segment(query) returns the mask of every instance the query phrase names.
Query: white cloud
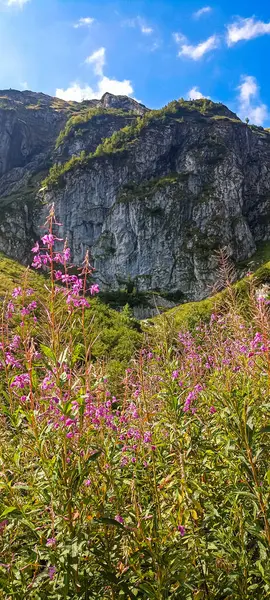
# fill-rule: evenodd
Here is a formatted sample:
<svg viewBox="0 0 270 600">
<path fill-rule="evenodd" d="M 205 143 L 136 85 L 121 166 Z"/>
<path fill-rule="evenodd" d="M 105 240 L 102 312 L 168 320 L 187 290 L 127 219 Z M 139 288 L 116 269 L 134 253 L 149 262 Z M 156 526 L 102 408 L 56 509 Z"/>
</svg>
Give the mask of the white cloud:
<svg viewBox="0 0 270 600">
<path fill-rule="evenodd" d="M 90 56 L 86 58 L 85 62 L 88 64 L 93 64 L 94 66 L 94 73 L 97 75 L 103 75 L 103 68 L 105 64 L 105 49 L 106 48 L 102 47 L 97 50 L 97 51 L 93 52 Z"/>
<path fill-rule="evenodd" d="M 101 80 L 98 83 L 98 88 L 97 90 L 98 96 L 94 96 L 101 98 L 104 93 L 109 92 L 116 95 L 125 95 L 130 96 L 133 92 L 133 88 L 130 80 L 125 80 L 121 81 L 113 79 L 103 76 Z"/>
<path fill-rule="evenodd" d="M 126 95 L 130 96 L 133 92 L 133 88 L 131 82 L 128 80 L 119 81 L 103 76 L 101 80 L 97 84 L 96 90 L 86 84 L 81 86 L 79 83 L 75 82 L 70 85 L 66 90 L 58 88 L 56 91 L 56 96 L 64 100 L 69 101 L 73 100 L 74 101 L 80 102 L 83 100 L 99 99 L 107 92 L 117 95 Z"/>
<path fill-rule="evenodd" d="M 99 78 L 95 87 L 93 88 L 87 84 L 81 85 L 77 82 L 72 83 L 66 90 L 59 88 L 56 91 L 56 96 L 64 100 L 74 100 L 79 102 L 83 100 L 99 99 L 107 92 L 117 95 L 125 95 L 130 96 L 133 92 L 131 81 L 126 79 L 121 81 L 115 79 L 111 79 L 103 74 L 103 69 L 105 62 L 105 48 L 102 47 L 87 58 L 85 62 L 89 64 L 93 64 L 94 72 Z"/>
<path fill-rule="evenodd" d="M 149 27 L 142 18 L 143 17 L 137 16 L 136 18 L 130 19 L 127 20 L 123 22 L 123 25 L 130 27 L 139 27 L 141 33 L 145 35 L 149 35 L 153 33 L 153 28 Z"/>
<path fill-rule="evenodd" d="M 60 98 L 66 101 L 75 101 L 80 102 L 83 100 L 93 99 L 95 97 L 93 89 L 89 85 L 82 86 L 78 83 L 74 82 L 65 90 L 61 88 L 57 88 L 55 93 L 56 97 Z"/>
<path fill-rule="evenodd" d="M 141 28 L 141 32 L 144 34 L 151 34 L 153 31 L 154 30 L 150 27 L 148 27 L 144 25 L 142 25 Z"/>
<path fill-rule="evenodd" d="M 218 46 L 219 41 L 217 35 L 213 35 L 203 42 L 202 42 L 197 45 L 192 45 L 180 42 L 181 46 L 178 55 L 181 56 L 185 56 L 190 58 L 194 60 L 198 60 L 202 58 L 206 53 L 212 50 Z"/>
<path fill-rule="evenodd" d="M 260 101 L 260 89 L 258 85 L 255 77 L 251 76 L 242 76 L 242 82 L 238 88 L 239 92 L 238 102 L 239 100 L 239 107 L 238 112 L 241 118 L 244 119 L 248 117 L 253 124 L 258 125 L 262 125 L 265 121 L 269 115 L 267 106 Z"/>
<path fill-rule="evenodd" d="M 227 45 L 231 46 L 237 43 L 242 40 L 249 40 L 265 34 L 270 34 L 270 23 L 265 23 L 262 21 L 256 21 L 254 17 L 246 18 L 247 19 L 242 18 L 232 24 L 227 26 Z"/>
<path fill-rule="evenodd" d="M 186 35 L 185 37 L 183 34 L 179 33 L 173 33 L 173 37 L 175 41 L 177 44 L 181 44 L 187 41 Z"/>
<path fill-rule="evenodd" d="M 241 103 L 250 103 L 252 97 L 255 97 L 258 93 L 259 90 L 255 77 L 251 76 L 245 76 L 242 81 L 242 84 L 239 86 L 240 94 L 239 93 Z"/>
<path fill-rule="evenodd" d="M 191 100 L 195 100 L 204 98 L 208 98 L 208 97 L 203 95 L 199 90 L 197 86 L 195 86 L 191 89 L 190 89 L 186 96 L 188 100 L 191 99 Z"/>
<path fill-rule="evenodd" d="M 26 3 L 30 1 L 31 0 L 7 0 L 6 2 L 7 6 L 12 6 L 22 8 Z"/>
<path fill-rule="evenodd" d="M 79 21 L 74 24 L 74 28 L 76 28 L 76 29 L 84 26 L 89 27 L 92 25 L 95 20 L 94 18 L 86 17 L 84 18 L 80 18 Z"/>
<path fill-rule="evenodd" d="M 197 11 L 193 13 L 193 17 L 196 19 L 198 19 L 202 16 L 211 12 L 212 12 L 212 8 L 210 6 L 207 6 L 203 7 Z"/>
</svg>

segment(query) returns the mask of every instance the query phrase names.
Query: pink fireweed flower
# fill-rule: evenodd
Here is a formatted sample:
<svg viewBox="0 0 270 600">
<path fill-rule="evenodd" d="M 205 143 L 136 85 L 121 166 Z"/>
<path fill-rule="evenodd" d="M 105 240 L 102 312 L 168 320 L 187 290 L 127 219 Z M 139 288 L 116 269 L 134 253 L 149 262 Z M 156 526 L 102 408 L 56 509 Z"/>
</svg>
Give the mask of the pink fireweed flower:
<svg viewBox="0 0 270 600">
<path fill-rule="evenodd" d="M 52 537 L 53 538 L 48 538 L 46 542 L 46 546 L 48 547 L 51 547 L 56 546 L 56 538 Z"/>
<path fill-rule="evenodd" d="M 26 290 L 26 296 L 28 296 L 28 297 L 33 295 L 34 294 L 34 290 L 31 288 L 30 288 Z"/>
<path fill-rule="evenodd" d="M 124 520 L 122 516 L 118 515 L 116 515 L 115 518 L 115 520 L 119 523 L 123 525 L 124 524 Z"/>
<path fill-rule="evenodd" d="M 12 297 L 17 297 L 22 295 L 22 289 L 21 287 L 17 287 L 16 289 L 15 287 L 12 293 Z"/>
<path fill-rule="evenodd" d="M 68 247 L 64 249 L 63 253 L 63 257 L 64 261 L 69 261 L 71 256 L 71 254 L 70 247 L 69 249 Z"/>
<path fill-rule="evenodd" d="M 15 311 L 15 307 L 13 303 L 14 302 L 9 301 L 7 307 L 6 318 L 8 318 L 8 319 L 12 317 L 12 316 Z"/>
<path fill-rule="evenodd" d="M 61 279 L 63 283 L 69 283 L 70 281 L 70 276 L 67 274 L 61 274 Z"/>
<path fill-rule="evenodd" d="M 7 525 L 8 525 L 8 520 L 6 519 L 0 522 L 0 533 L 2 533 Z"/>
<path fill-rule="evenodd" d="M 63 275 L 61 271 L 60 270 L 56 270 L 55 273 L 55 279 L 57 280 L 61 280 Z"/>
<path fill-rule="evenodd" d="M 20 361 L 15 358 L 10 352 L 6 352 L 5 357 L 5 364 L 8 365 L 12 366 L 14 368 L 21 368 L 21 364 Z"/>
<path fill-rule="evenodd" d="M 15 376 L 13 381 L 12 382 L 10 387 L 13 388 L 20 388 L 22 389 L 30 384 L 30 378 L 28 373 L 26 373 L 19 375 Z"/>
<path fill-rule="evenodd" d="M 10 347 L 10 349 L 14 351 L 15 350 L 20 346 L 21 338 L 19 335 L 15 335 L 12 340 L 9 347 Z"/>
<path fill-rule="evenodd" d="M 89 487 L 91 484 L 92 483 L 90 479 L 86 479 L 88 480 L 85 480 L 84 485 L 87 487 Z"/>
<path fill-rule="evenodd" d="M 211 414 L 213 414 L 217 412 L 216 408 L 213 406 L 211 406 L 209 410 Z"/>
<path fill-rule="evenodd" d="M 178 525 L 178 528 L 177 528 L 182 538 L 185 535 L 186 531 L 185 527 L 181 525 Z"/>
<path fill-rule="evenodd" d="M 185 402 L 183 409 L 184 412 L 188 412 L 190 410 L 192 402 L 197 399 L 197 397 L 200 391 L 202 391 L 203 388 L 201 384 L 197 384 L 194 388 L 188 395 Z"/>
<path fill-rule="evenodd" d="M 40 255 L 36 255 L 34 258 L 31 266 L 34 268 L 39 269 L 42 267 L 42 261 Z"/>
<path fill-rule="evenodd" d="M 32 311 L 36 309 L 37 307 L 37 303 L 38 302 L 34 301 L 32 302 L 27 306 L 27 310 L 30 311 Z"/>
<path fill-rule="evenodd" d="M 100 289 L 99 290 L 99 286 L 98 284 L 95 284 L 91 285 L 90 289 L 90 293 L 92 296 L 99 293 Z"/>
<path fill-rule="evenodd" d="M 53 376 L 50 372 L 43 380 L 41 383 L 41 389 L 44 391 L 51 389 L 55 386 L 55 382 L 51 380 Z"/>
<path fill-rule="evenodd" d="M 64 260 L 63 257 L 61 253 L 56 253 L 54 256 L 54 261 L 55 263 L 64 264 Z"/>
<path fill-rule="evenodd" d="M 21 309 L 21 316 L 23 317 L 29 315 L 29 314 L 30 310 L 29 312 L 28 308 L 24 307 Z"/>
<path fill-rule="evenodd" d="M 51 566 L 48 568 L 48 572 L 50 580 L 53 580 L 56 572 L 56 568 L 55 566 Z"/>
<path fill-rule="evenodd" d="M 179 375 L 179 371 L 178 370 L 174 370 L 172 373 L 172 379 L 177 379 Z"/>
<path fill-rule="evenodd" d="M 144 443 L 150 443 L 152 440 L 152 435 L 150 431 L 146 431 L 148 432 L 145 432 L 144 437 L 143 439 Z"/>
<path fill-rule="evenodd" d="M 41 254 L 41 258 L 43 265 L 51 264 L 52 260 L 49 254 L 47 253 L 42 255 Z"/>
<path fill-rule="evenodd" d="M 35 245 L 31 250 L 33 253 L 38 253 L 40 248 L 39 249 L 39 244 L 37 241 Z"/>
<path fill-rule="evenodd" d="M 55 236 L 54 236 L 51 234 L 47 234 L 41 238 L 42 241 L 44 245 L 48 245 L 46 246 L 51 247 L 54 245 Z"/>
</svg>

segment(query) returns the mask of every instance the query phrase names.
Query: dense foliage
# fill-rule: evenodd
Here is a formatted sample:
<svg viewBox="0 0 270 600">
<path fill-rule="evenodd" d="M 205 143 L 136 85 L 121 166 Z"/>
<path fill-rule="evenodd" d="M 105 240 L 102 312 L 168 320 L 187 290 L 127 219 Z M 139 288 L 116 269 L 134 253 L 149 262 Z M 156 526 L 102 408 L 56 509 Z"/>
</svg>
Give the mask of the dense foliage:
<svg viewBox="0 0 270 600">
<path fill-rule="evenodd" d="M 28 287 L 27 276 L 3 303 L 1 347 L 0 452 L 1 487 L 0 506 L 0 589 L 4 599 L 105 599 L 262 600 L 270 595 L 269 456 L 269 400 L 270 344 L 268 289 L 259 292 L 250 284 L 248 321 L 239 309 L 233 287 L 228 294 L 230 309 L 212 313 L 210 321 L 170 335 L 159 325 L 151 336 L 151 348 L 147 341 L 130 362 L 116 394 L 104 359 L 93 360 L 93 297 L 99 290 L 91 281 L 91 270 L 87 257 L 79 276 L 68 269 L 69 250 L 65 245 L 62 252 L 54 251 L 55 233 L 54 215 L 52 210 L 48 221 L 49 231 L 34 248 L 34 267 L 48 267 L 50 277 L 44 302 Z"/>
</svg>

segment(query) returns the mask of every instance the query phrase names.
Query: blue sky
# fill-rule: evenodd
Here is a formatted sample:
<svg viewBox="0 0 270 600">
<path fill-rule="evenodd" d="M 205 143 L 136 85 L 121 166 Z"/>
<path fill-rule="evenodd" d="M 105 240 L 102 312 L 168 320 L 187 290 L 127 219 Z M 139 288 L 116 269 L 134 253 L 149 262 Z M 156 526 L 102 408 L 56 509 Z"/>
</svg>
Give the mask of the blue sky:
<svg viewBox="0 0 270 600">
<path fill-rule="evenodd" d="M 100 97 L 106 90 L 114 93 L 131 95 L 148 106 L 157 108 L 171 100 L 181 97 L 189 98 L 205 96 L 226 104 L 243 118 L 247 116 L 256 124 L 270 126 L 270 79 L 268 75 L 268 63 L 270 51 L 270 0 L 234 0 L 207 1 L 193 0 L 61 0 L 0 0 L 0 88 L 30 89 L 73 100 Z"/>
</svg>

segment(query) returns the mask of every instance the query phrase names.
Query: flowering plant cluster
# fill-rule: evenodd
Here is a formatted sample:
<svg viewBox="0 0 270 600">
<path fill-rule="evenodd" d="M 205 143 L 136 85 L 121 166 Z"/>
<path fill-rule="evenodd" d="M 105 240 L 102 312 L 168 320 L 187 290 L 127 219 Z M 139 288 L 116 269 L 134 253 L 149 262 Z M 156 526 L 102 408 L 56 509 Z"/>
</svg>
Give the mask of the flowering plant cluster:
<svg viewBox="0 0 270 600">
<path fill-rule="evenodd" d="M 250 295 L 251 319 L 247 320 L 233 299 L 229 312 L 213 313 L 209 323 L 199 324 L 191 331 L 175 332 L 171 340 L 158 333 L 158 328 L 131 361 L 119 386 L 109 379 L 106 359 L 94 360 L 92 354 L 91 310 L 92 297 L 100 290 L 91 280 L 93 271 L 87 257 L 80 272 L 69 266 L 70 250 L 55 234 L 57 225 L 52 208 L 47 222 L 48 231 L 33 248 L 33 268 L 48 271 L 45 300 L 29 287 L 26 278 L 3 303 L 0 350 L 0 472 L 0 587 L 3 598 L 100 599 L 184 599 L 264 600 L 270 593 L 270 551 L 269 498 L 270 494 L 269 441 L 270 330 L 268 299 Z"/>
</svg>

